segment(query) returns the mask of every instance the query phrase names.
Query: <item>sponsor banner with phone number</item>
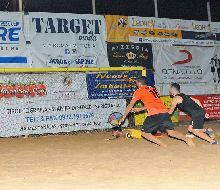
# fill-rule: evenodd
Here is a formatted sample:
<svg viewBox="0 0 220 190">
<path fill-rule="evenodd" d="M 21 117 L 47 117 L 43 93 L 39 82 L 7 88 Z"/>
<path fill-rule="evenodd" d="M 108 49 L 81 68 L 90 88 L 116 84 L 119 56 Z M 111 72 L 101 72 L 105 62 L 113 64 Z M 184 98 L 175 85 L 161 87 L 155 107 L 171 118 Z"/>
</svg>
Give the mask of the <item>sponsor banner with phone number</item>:
<svg viewBox="0 0 220 190">
<path fill-rule="evenodd" d="M 95 73 L 87 74 L 86 77 L 88 93 L 88 98 L 91 99 L 113 99 L 124 98 L 128 98 L 132 97 L 133 93 L 136 88 L 135 79 L 141 76 L 141 71 L 131 71 L 119 72 L 115 72 Z"/>
<path fill-rule="evenodd" d="M 109 67 L 107 55 L 106 33 L 105 22 L 104 16 L 97 15 L 81 14 L 59 13 L 32 12 L 24 16 L 28 24 L 28 39 L 30 42 L 30 49 L 32 56 L 32 62 L 33 67 L 102 67 Z"/>
<path fill-rule="evenodd" d="M 34 101 L 36 100 L 28 101 L 28 100 L 21 102 L 11 102 L 7 104 L 0 102 L 1 109 L 0 110 L 1 121 L 0 130 L 0 137 L 5 137 L 26 135 L 35 134 L 55 133 L 77 131 L 82 130 L 105 129 L 113 127 L 109 122 L 109 117 L 113 112 L 117 112 L 122 113 L 125 109 L 126 101 L 122 99 L 116 100 L 79 100 L 75 101 L 71 100 L 57 100 L 49 101 L 45 100 L 41 101 Z"/>
<path fill-rule="evenodd" d="M 197 99 L 201 102 L 203 107 L 204 107 L 205 112 L 209 115 L 209 119 L 220 119 L 220 94 L 213 94 L 209 95 L 193 95 L 192 97 Z M 180 111 L 179 112 L 179 118 L 181 121 L 186 120 L 190 120 L 191 118 L 184 113 Z"/>
<path fill-rule="evenodd" d="M 107 42 L 123 42 L 146 43 L 160 43 L 169 44 L 188 45 L 211 46 L 216 45 L 220 45 L 220 23 L 216 22 L 200 21 L 189 20 L 171 19 L 164 18 L 146 17 L 130 16 L 110 15 L 105 16 L 107 28 Z"/>
</svg>

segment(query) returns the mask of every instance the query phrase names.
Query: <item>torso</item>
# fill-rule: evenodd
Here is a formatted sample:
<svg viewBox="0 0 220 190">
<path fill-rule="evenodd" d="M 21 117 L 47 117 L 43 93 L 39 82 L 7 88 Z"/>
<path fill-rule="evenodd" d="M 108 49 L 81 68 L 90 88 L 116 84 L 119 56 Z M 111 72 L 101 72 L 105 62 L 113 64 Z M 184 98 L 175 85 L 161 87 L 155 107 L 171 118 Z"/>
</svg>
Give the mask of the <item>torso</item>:
<svg viewBox="0 0 220 190">
<path fill-rule="evenodd" d="M 159 94 L 155 88 L 148 86 L 143 86 L 135 91 L 134 96 L 135 98 L 135 95 L 138 99 L 139 100 L 143 102 L 146 109 L 147 109 L 148 113 L 149 116 L 158 114 L 163 113 L 168 113 L 168 111 L 164 104 L 160 98 Z"/>
<path fill-rule="evenodd" d="M 202 111 L 203 113 L 203 109 L 194 101 L 189 97 L 191 96 L 186 95 L 182 93 L 177 95 L 175 95 L 180 97 L 182 98 L 182 102 L 177 104 L 177 108 L 178 108 L 183 111 L 192 116 L 192 115 L 197 114 L 197 113 Z"/>
</svg>

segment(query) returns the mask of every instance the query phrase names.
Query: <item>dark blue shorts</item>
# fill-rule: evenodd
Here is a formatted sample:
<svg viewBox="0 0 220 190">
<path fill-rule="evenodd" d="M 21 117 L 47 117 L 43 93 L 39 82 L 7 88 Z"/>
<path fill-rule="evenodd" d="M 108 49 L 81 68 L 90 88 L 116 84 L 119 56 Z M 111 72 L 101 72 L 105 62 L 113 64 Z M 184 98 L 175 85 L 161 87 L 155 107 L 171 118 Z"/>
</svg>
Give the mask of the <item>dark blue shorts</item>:
<svg viewBox="0 0 220 190">
<path fill-rule="evenodd" d="M 142 132 L 149 133 L 154 133 L 158 131 L 164 132 L 168 130 L 174 130 L 174 126 L 171 120 L 169 113 L 161 113 L 159 114 L 153 115 L 146 118 L 145 120 L 142 128 Z"/>
</svg>

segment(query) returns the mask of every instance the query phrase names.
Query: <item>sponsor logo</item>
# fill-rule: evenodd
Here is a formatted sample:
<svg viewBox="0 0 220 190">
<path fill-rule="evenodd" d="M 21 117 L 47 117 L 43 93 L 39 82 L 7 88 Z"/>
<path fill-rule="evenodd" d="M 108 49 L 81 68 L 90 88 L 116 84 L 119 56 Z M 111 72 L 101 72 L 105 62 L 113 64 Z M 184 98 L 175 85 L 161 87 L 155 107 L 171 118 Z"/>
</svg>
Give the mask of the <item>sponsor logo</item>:
<svg viewBox="0 0 220 190">
<path fill-rule="evenodd" d="M 1 84 L 0 87 L 0 98 L 10 98 L 14 97 L 19 98 L 31 97 L 40 96 L 45 96 L 47 92 L 46 89 L 46 87 L 44 83 L 39 83 L 35 84 Z"/>
<path fill-rule="evenodd" d="M 19 27 L 19 22 L 4 21 L 0 21 L 0 44 L 18 44 L 19 42 L 19 37 L 21 29 L 20 25 Z"/>
<path fill-rule="evenodd" d="M 122 18 L 121 17 L 118 21 L 118 25 L 119 27 L 123 27 L 127 26 L 127 23 L 126 19 Z"/>
<path fill-rule="evenodd" d="M 206 24 L 196 24 L 192 22 L 192 27 L 194 30 L 198 30 L 201 31 L 202 30 L 211 31 L 211 27 L 210 24 L 204 25 Z"/>
<path fill-rule="evenodd" d="M 134 60 L 135 59 L 137 55 L 134 53 L 130 52 L 126 54 L 126 56 L 128 59 L 129 60 Z"/>
<path fill-rule="evenodd" d="M 35 25 L 35 31 L 38 33 L 71 33 L 89 35 L 100 35 L 100 28 L 102 24 L 102 21 L 98 19 L 81 19 L 77 18 L 69 20 L 61 18 L 32 18 L 32 23 L 36 24 Z M 46 27 L 42 27 L 45 25 L 46 23 Z"/>
<path fill-rule="evenodd" d="M 179 52 L 185 53 L 187 56 L 187 58 L 183 60 L 178 61 L 174 63 L 173 64 L 173 65 L 184 64 L 190 63 L 192 59 L 192 54 L 187 50 L 179 50 Z"/>
<path fill-rule="evenodd" d="M 136 27 L 145 27 L 149 28 L 147 27 L 154 28 L 155 24 L 155 20 L 154 19 L 144 20 L 137 20 L 134 18 L 132 18 L 131 22 L 131 26 Z"/>
<path fill-rule="evenodd" d="M 80 67 L 88 67 L 95 66 L 96 64 L 96 57 L 81 57 L 74 59 L 58 58 L 49 58 L 48 65 L 49 66 L 53 66 L 64 67 L 75 66 L 73 65 Z"/>
</svg>

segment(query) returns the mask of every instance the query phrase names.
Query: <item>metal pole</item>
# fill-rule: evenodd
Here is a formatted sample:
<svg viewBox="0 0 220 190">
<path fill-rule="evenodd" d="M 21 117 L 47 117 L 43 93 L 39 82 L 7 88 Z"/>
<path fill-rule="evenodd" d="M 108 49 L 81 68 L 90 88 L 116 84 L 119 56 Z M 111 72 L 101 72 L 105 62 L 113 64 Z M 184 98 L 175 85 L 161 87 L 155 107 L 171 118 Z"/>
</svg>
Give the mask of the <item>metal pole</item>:
<svg viewBox="0 0 220 190">
<path fill-rule="evenodd" d="M 154 0 L 155 13 L 155 17 L 158 18 L 158 11 L 157 0 Z"/>
<path fill-rule="evenodd" d="M 92 7 L 93 13 L 95 16 L 96 12 L 96 9 L 95 0 L 92 0 Z"/>
<path fill-rule="evenodd" d="M 18 0 L 19 6 L 19 12 L 22 12 L 23 10 L 23 0 Z"/>
<path fill-rule="evenodd" d="M 208 21 L 211 22 L 211 12 L 210 5 L 210 1 L 207 1 L 207 9 L 208 17 Z"/>
</svg>

